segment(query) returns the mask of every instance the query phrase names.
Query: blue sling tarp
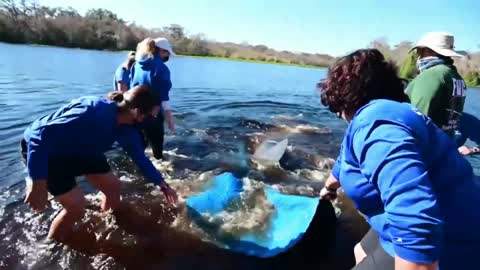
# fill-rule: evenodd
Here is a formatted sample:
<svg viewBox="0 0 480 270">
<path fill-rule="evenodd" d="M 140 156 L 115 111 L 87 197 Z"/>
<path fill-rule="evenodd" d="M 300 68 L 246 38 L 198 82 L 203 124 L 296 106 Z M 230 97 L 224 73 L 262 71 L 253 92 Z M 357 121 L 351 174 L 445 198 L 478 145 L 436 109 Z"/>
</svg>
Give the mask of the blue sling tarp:
<svg viewBox="0 0 480 270">
<path fill-rule="evenodd" d="M 218 234 L 218 225 L 211 222 L 206 218 L 204 214 L 214 215 L 220 213 L 230 207 L 236 202 L 240 202 L 240 194 L 243 190 L 243 182 L 230 173 L 224 173 L 210 180 L 207 184 L 205 191 L 189 198 L 186 202 L 190 216 L 196 224 L 218 241 L 227 249 L 248 255 L 266 258 L 274 256 L 289 249 L 299 241 L 308 228 L 315 214 L 319 202 L 319 198 L 311 198 L 299 196 L 282 194 L 276 190 L 271 188 L 265 188 L 264 192 L 268 201 L 274 206 L 274 213 L 271 217 L 266 229 L 260 234 L 257 232 L 249 232 L 234 236 L 227 236 Z"/>
</svg>

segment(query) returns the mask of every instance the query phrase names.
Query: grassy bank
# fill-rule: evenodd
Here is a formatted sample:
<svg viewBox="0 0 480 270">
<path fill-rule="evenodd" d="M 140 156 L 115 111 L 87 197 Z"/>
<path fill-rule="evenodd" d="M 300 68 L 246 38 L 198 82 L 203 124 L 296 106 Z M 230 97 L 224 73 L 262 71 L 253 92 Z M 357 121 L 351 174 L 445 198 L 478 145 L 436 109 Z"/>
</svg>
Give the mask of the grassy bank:
<svg viewBox="0 0 480 270">
<path fill-rule="evenodd" d="M 279 61 L 264 61 L 252 59 L 238 58 L 228 57 L 212 56 L 208 56 L 186 55 L 176 55 L 179 57 L 189 57 L 203 59 L 212 59 L 221 60 L 234 61 L 247 62 L 265 64 L 272 64 L 279 65 L 294 66 L 307 68 L 324 69 L 328 67 L 322 66 L 318 66 L 302 64 L 290 63 Z"/>
</svg>

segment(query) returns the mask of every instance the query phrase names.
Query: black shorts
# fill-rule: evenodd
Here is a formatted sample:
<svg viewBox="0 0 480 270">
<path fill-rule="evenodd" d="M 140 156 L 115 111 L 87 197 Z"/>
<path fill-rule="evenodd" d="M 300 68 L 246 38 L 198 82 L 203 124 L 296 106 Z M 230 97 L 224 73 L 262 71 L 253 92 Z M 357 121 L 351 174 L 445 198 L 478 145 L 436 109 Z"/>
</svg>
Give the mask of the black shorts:
<svg viewBox="0 0 480 270">
<path fill-rule="evenodd" d="M 358 264 L 352 269 L 357 270 L 394 270 L 395 263 L 394 258 L 387 253 L 383 248 L 380 243 L 379 237 L 377 233 L 371 228 L 369 231 L 361 241 L 360 244 L 362 248 L 367 256 Z"/>
<path fill-rule="evenodd" d="M 49 157 L 48 164 L 47 189 L 49 193 L 55 196 L 61 195 L 70 191 L 76 186 L 76 182 L 75 177 L 90 174 L 103 174 L 111 171 L 110 167 L 105 156 L 103 154 L 96 156 L 83 157 L 73 156 Z M 22 157 L 25 163 L 27 159 L 27 143 L 23 139 L 21 143 Z"/>
</svg>

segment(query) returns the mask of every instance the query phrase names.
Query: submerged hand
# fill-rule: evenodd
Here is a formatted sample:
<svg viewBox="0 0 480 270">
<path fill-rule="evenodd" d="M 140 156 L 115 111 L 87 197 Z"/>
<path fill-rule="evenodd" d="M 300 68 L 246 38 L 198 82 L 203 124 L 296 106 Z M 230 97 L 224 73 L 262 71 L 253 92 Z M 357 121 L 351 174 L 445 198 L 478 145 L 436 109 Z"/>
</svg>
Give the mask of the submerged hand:
<svg viewBox="0 0 480 270">
<path fill-rule="evenodd" d="M 169 204 L 173 204 L 177 202 L 178 195 L 177 194 L 175 190 L 170 187 L 167 183 L 163 182 L 161 185 L 161 189 L 165 196 Z"/>
<path fill-rule="evenodd" d="M 47 180 L 43 179 L 39 179 L 41 180 L 34 180 L 32 184 L 31 188 L 27 188 L 26 197 L 24 202 L 28 204 L 34 211 L 41 211 L 45 209 L 48 203 Z"/>
</svg>

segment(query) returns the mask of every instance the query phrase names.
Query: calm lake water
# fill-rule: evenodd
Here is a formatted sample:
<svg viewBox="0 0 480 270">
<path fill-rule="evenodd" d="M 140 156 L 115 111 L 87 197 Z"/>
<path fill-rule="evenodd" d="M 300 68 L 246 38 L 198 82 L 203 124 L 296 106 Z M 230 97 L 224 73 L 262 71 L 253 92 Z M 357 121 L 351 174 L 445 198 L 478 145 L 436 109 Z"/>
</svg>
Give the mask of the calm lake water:
<svg viewBox="0 0 480 270">
<path fill-rule="evenodd" d="M 305 259 L 298 256 L 283 263 L 276 262 L 275 267 L 263 261 L 228 254 L 206 245 L 197 239 L 208 240 L 188 222 L 183 211 L 165 208 L 157 190 L 150 186 L 145 186 L 135 168 L 121 153 L 114 152 L 110 156 L 111 165 L 124 183 L 123 198 L 155 224 L 163 223 L 170 229 L 161 233 L 146 223 L 127 224 L 123 227 L 109 214 L 100 217 L 94 203 L 100 198 L 88 185 L 80 181 L 89 195 L 90 206 L 83 224 L 99 238 L 112 243 L 108 249 L 86 255 L 61 245 L 45 242 L 48 225 L 60 207 L 52 201 L 52 207 L 43 214 L 33 214 L 22 202 L 24 195 L 24 167 L 20 160 L 19 143 L 24 129 L 35 119 L 54 110 L 71 99 L 84 95 L 104 95 L 112 89 L 112 76 L 115 69 L 126 57 L 123 53 L 4 44 L 0 44 L 0 147 L 0 239 L 0 268 L 20 269 L 121 269 L 125 267 L 144 268 L 190 269 L 194 266 L 206 269 L 232 269 L 297 268 Z M 253 186 L 270 185 L 286 193 L 317 197 L 336 155 L 346 124 L 330 113 L 320 104 L 315 84 L 326 75 L 326 70 L 220 60 L 177 57 L 167 63 L 171 70 L 173 85 L 171 95 L 176 121 L 176 132 L 166 138 L 166 161 L 154 163 L 184 198 L 199 191 L 204 182 L 222 171 L 235 171 Z M 264 168 L 250 161 L 249 156 L 264 138 L 289 139 L 289 149 L 277 168 Z M 348 201 L 340 199 L 341 218 L 353 224 L 344 229 L 352 243 L 365 230 Z M 156 238 L 159 234 L 176 236 L 170 241 L 183 241 L 193 250 L 201 250 L 205 253 L 189 256 L 188 251 L 182 250 L 164 255 L 163 251 L 169 249 L 168 238 Z M 479 90 L 471 89 L 468 93 L 466 111 L 478 116 L 480 111 Z M 469 158 L 478 174 L 480 167 L 480 158 Z M 351 257 L 345 258 L 338 254 L 337 260 L 346 260 L 345 264 L 351 263 Z M 145 239 L 158 239 L 155 243 Z"/>
</svg>

